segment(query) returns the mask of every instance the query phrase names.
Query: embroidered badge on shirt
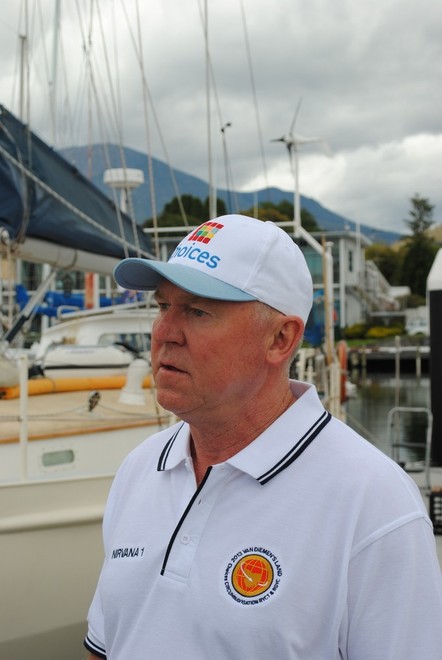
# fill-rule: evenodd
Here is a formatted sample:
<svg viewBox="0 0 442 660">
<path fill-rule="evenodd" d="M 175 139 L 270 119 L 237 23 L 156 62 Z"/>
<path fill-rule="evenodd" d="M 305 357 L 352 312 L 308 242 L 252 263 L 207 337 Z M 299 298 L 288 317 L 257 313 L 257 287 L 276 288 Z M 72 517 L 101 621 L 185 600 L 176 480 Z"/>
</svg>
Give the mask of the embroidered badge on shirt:
<svg viewBox="0 0 442 660">
<path fill-rule="evenodd" d="M 228 595 L 240 604 L 244 605 L 264 603 L 272 597 L 278 589 L 282 575 L 282 570 L 277 556 L 266 548 L 258 547 L 250 547 L 239 551 L 232 557 L 225 570 L 224 577 L 224 584 Z"/>
</svg>

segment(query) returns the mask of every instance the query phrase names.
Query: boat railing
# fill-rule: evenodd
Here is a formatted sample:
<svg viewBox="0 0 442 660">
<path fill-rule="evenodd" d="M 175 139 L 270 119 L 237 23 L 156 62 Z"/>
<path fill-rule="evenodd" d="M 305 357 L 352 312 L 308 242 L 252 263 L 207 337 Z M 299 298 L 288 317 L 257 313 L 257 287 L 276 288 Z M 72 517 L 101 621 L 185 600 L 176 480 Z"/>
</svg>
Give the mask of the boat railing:
<svg viewBox="0 0 442 660">
<path fill-rule="evenodd" d="M 431 410 L 426 407 L 416 407 L 396 406 L 391 409 L 388 414 L 388 444 L 392 458 L 408 472 L 417 471 L 425 471 L 425 489 L 428 494 L 431 490 L 430 468 L 431 458 L 431 447 L 433 416 Z M 426 417 L 426 426 L 425 441 L 407 441 L 402 439 L 402 435 L 404 419 L 408 414 L 408 417 L 420 415 Z M 401 450 L 420 449 L 424 454 L 424 460 L 420 463 L 409 463 L 401 459 Z"/>
<path fill-rule="evenodd" d="M 96 307 L 89 309 L 79 310 L 75 308 L 71 311 L 65 307 L 64 310 L 60 309 L 56 316 L 60 320 L 76 319 L 91 316 L 117 314 L 126 311 L 148 309 L 154 306 L 153 298 L 150 295 L 147 300 L 112 305 L 101 307 Z"/>
<path fill-rule="evenodd" d="M 17 357 L 19 381 L 19 388 L 20 392 L 19 397 L 19 436 L 20 458 L 20 479 L 24 482 L 28 480 L 28 391 L 28 358 L 26 354 L 22 354 Z"/>
</svg>

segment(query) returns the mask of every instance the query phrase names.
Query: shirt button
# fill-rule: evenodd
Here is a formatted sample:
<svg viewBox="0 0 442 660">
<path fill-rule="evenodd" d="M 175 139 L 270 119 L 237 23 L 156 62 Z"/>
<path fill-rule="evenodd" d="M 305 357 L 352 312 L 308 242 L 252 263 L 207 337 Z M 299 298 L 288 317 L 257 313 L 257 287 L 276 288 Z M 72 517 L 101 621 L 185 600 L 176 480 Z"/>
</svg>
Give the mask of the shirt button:
<svg viewBox="0 0 442 660">
<path fill-rule="evenodd" d="M 187 545 L 190 541 L 191 540 L 189 535 L 185 534 L 181 537 L 181 543 L 185 545 Z"/>
</svg>

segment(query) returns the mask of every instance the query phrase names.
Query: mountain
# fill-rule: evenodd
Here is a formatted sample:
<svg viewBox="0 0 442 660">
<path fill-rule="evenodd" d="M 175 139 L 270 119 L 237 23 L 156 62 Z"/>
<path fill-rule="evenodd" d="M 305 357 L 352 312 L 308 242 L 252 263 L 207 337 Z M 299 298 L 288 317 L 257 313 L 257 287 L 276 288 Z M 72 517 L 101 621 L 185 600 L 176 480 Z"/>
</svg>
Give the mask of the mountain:
<svg viewBox="0 0 442 660">
<path fill-rule="evenodd" d="M 112 193 L 103 180 L 104 171 L 109 168 L 122 168 L 121 148 L 114 144 L 107 145 L 96 144 L 91 146 L 75 146 L 62 149 L 58 152 L 70 163 L 86 176 L 103 192 L 112 198 Z M 144 170 L 144 183 L 132 192 L 132 201 L 136 220 L 140 224 L 152 216 L 150 199 L 147 155 L 125 146 L 124 151 L 125 167 Z M 293 203 L 293 192 L 272 187 L 257 191 L 247 192 L 231 192 L 221 189 L 217 190 L 217 197 L 223 199 L 228 209 L 231 198 L 240 209 L 245 210 L 252 208 L 256 202 L 268 201 L 277 204 L 285 200 Z M 342 231 L 348 229 L 356 230 L 356 221 L 344 217 L 324 207 L 313 199 L 301 195 L 301 207 L 306 209 L 314 216 L 319 226 L 327 231 Z M 177 195 L 168 165 L 162 161 L 152 157 L 152 165 L 157 213 L 160 214 L 167 203 Z M 173 171 L 179 193 L 197 197 L 204 201 L 208 195 L 208 182 L 179 170 L 174 169 Z M 361 232 L 374 242 L 390 244 L 400 239 L 400 235 L 394 232 L 384 231 L 365 225 L 360 225 Z"/>
</svg>

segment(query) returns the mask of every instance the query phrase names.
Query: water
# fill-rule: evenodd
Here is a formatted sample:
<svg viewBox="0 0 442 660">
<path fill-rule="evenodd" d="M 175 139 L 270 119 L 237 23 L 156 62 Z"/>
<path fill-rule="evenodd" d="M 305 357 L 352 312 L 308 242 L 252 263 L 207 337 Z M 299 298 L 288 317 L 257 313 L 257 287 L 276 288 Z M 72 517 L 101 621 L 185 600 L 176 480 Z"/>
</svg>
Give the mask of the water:
<svg viewBox="0 0 442 660">
<path fill-rule="evenodd" d="M 430 380 L 428 376 L 418 378 L 411 374 L 401 374 L 399 381 L 399 387 L 394 375 L 383 373 L 370 373 L 365 375 L 356 374 L 350 379 L 356 386 L 356 393 L 354 398 L 350 398 L 346 403 L 347 423 L 376 446 L 387 454 L 391 455 L 390 441 L 398 438 L 401 443 L 418 443 L 424 446 L 426 440 L 427 418 L 425 414 L 419 413 L 409 413 L 401 415 L 398 427 L 389 429 L 388 420 L 388 413 L 394 406 L 430 408 Z M 424 448 L 401 448 L 399 458 L 402 462 L 416 462 L 424 459 Z"/>
</svg>

